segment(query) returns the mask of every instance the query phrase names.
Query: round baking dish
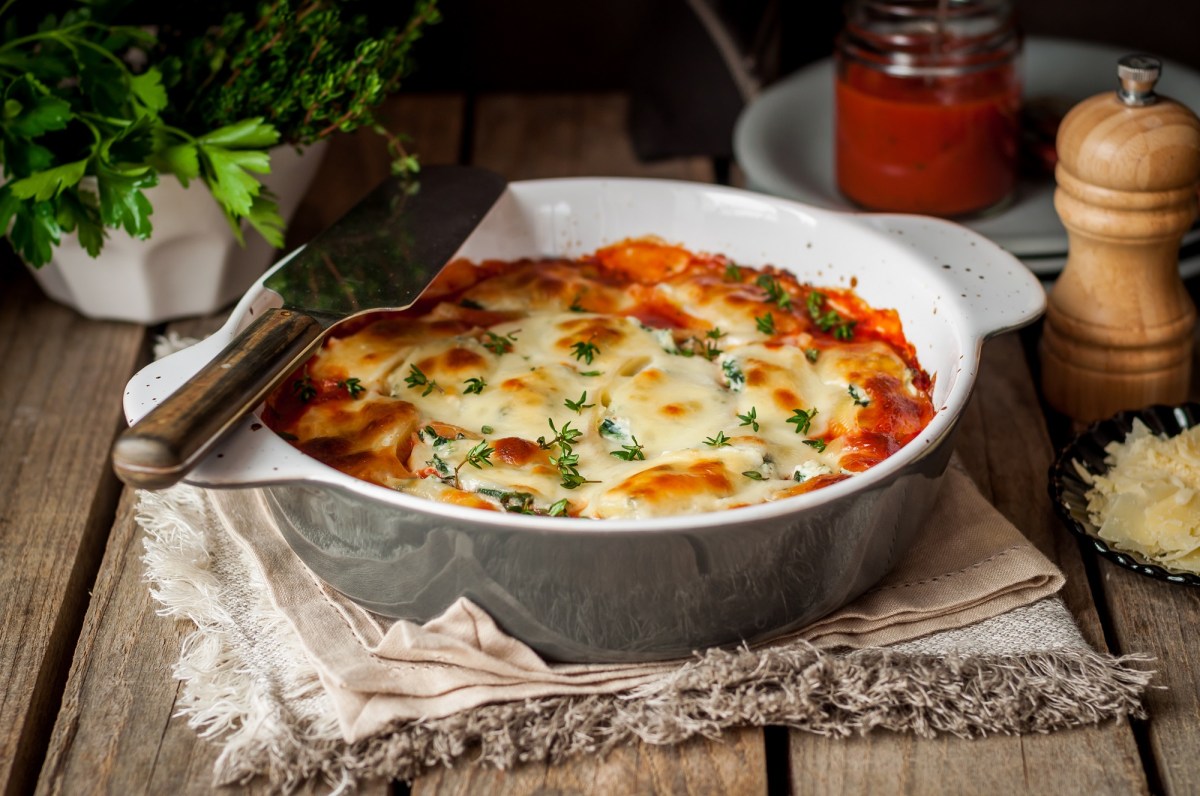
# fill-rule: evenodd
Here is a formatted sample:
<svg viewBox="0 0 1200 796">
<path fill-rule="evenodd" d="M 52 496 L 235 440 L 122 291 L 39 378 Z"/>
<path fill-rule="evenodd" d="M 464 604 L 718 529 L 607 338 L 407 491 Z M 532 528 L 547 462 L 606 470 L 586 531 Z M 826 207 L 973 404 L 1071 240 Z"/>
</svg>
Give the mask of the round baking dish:
<svg viewBox="0 0 1200 796">
<path fill-rule="evenodd" d="M 1036 278 L 1012 256 L 963 226 L 917 216 L 838 213 L 731 188 L 657 180 L 595 178 L 514 182 L 458 254 L 472 260 L 584 254 L 621 239 L 654 235 L 697 251 L 720 252 L 749 265 L 774 264 L 820 286 L 853 287 L 870 305 L 896 308 L 923 367 L 934 377 L 935 417 L 926 429 L 897 454 L 861 475 L 794 498 L 722 512 L 641 520 L 582 520 L 490 512 L 427 501 L 352 478 L 303 455 L 250 416 L 185 479 L 191 484 L 220 488 L 259 488 L 291 547 L 316 574 L 357 602 L 383 614 L 424 622 L 464 595 L 488 611 L 500 625 L 550 659 L 577 661 L 631 661 L 674 658 L 708 646 L 753 642 L 802 626 L 845 604 L 877 582 L 903 554 L 932 502 L 952 448 L 953 431 L 970 395 L 985 338 L 1033 321 L 1044 310 L 1045 294 Z M 198 345 L 152 364 L 132 379 L 125 396 L 126 415 L 132 423 L 199 369 L 260 311 L 280 303 L 260 282 L 249 290 L 222 329 Z"/>
</svg>

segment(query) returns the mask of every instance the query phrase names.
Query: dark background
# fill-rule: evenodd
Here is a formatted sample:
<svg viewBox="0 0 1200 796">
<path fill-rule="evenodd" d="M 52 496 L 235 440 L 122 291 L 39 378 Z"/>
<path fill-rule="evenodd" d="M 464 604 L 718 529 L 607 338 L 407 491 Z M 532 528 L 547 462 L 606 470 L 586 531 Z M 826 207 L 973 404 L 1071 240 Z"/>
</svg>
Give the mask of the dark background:
<svg viewBox="0 0 1200 796">
<path fill-rule="evenodd" d="M 630 93 L 629 127 L 636 155 L 645 160 L 684 156 L 712 156 L 727 162 L 732 154 L 732 130 L 747 97 L 731 74 L 729 53 L 733 52 L 736 67 L 763 87 L 832 51 L 834 39 L 843 22 L 843 0 L 608 0 L 602 3 L 573 0 L 442 0 L 444 21 L 430 29 L 414 51 L 417 67 L 403 90 L 478 93 L 500 91 L 626 91 Z M 1152 0 L 1136 5 L 1123 0 L 1014 0 L 1018 23 L 1026 34 L 1085 40 L 1159 55 L 1200 70 L 1200 0 Z M 731 46 L 723 58 L 695 8 L 705 8 Z"/>
<path fill-rule="evenodd" d="M 638 77 L 631 78 L 629 64 L 640 62 L 650 50 L 675 40 L 664 19 L 679 23 L 677 11 L 688 11 L 685 0 L 610 0 L 586 2 L 579 0 L 442 0 L 444 21 L 430 30 L 415 52 L 418 67 L 408 84 L 414 90 L 611 90 L 635 87 Z M 1146 0 L 1137 4 L 1123 0 L 1015 0 L 1018 19 L 1027 33 L 1101 42 L 1157 54 L 1200 69 L 1200 0 Z M 780 76 L 831 52 L 833 37 L 842 23 L 842 0 L 709 0 L 748 48 L 759 18 L 775 9 L 780 45 Z M 685 60 L 690 54 L 685 48 L 671 54 Z"/>
</svg>

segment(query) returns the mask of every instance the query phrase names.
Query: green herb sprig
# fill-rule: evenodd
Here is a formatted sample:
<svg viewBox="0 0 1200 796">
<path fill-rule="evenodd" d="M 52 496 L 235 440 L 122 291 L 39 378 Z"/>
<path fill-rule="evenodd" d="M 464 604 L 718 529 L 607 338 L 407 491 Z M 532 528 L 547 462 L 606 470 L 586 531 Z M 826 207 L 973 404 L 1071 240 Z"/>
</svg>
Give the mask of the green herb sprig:
<svg viewBox="0 0 1200 796">
<path fill-rule="evenodd" d="M 631 438 L 633 445 L 623 445 L 621 450 L 610 451 L 610 455 L 625 461 L 640 461 L 645 460 L 644 446 L 638 442 L 635 436 Z"/>
<path fill-rule="evenodd" d="M 806 304 L 810 316 L 821 331 L 828 332 L 832 330 L 836 339 L 847 341 L 853 339 L 856 321 L 844 319 L 836 310 L 825 309 L 827 302 L 826 296 L 818 291 L 811 291 L 807 297 Z"/>
<path fill-rule="evenodd" d="M 436 381 L 428 379 L 427 375 L 415 364 L 410 364 L 410 374 L 404 380 L 406 384 L 410 389 L 425 388 L 421 395 L 424 397 L 430 395 L 435 389 L 445 392 Z"/>
<path fill-rule="evenodd" d="M 790 296 L 782 285 L 773 277 L 768 274 L 760 274 L 756 280 L 756 284 L 766 292 L 768 300 L 774 303 L 782 309 L 789 309 L 791 306 L 791 300 Z"/>
<path fill-rule="evenodd" d="M 808 410 L 798 409 L 793 409 L 793 416 L 785 421 L 790 424 L 796 424 L 795 433 L 799 434 L 803 433 L 807 434 L 811 428 L 813 418 L 819 413 L 816 407 Z"/>
<path fill-rule="evenodd" d="M 750 426 L 754 432 L 758 432 L 760 429 L 760 425 L 757 419 L 756 408 L 752 406 L 747 413 L 736 415 L 742 421 L 739 426 Z"/>
<path fill-rule="evenodd" d="M 586 364 L 592 364 L 595 357 L 601 353 L 599 347 L 590 341 L 579 341 L 572 344 L 571 348 L 573 356 L 578 360 L 586 362 Z"/>
<path fill-rule="evenodd" d="M 366 391 L 366 387 L 362 385 L 360 379 L 353 377 L 337 382 L 337 386 L 347 391 L 352 399 L 357 399 Z"/>
<path fill-rule="evenodd" d="M 483 342 L 483 346 L 497 356 L 501 356 L 513 350 L 513 345 L 518 339 L 515 332 L 511 332 L 506 335 L 502 336 L 490 331 L 485 331 L 485 335 L 487 339 Z"/>
<path fill-rule="evenodd" d="M 589 404 L 585 403 L 587 396 L 587 392 L 585 390 L 577 401 L 573 401 L 569 399 L 564 400 L 565 407 L 577 413 L 577 414 L 581 413 L 583 409 L 595 407 L 595 404 Z"/>
<path fill-rule="evenodd" d="M 731 441 L 724 433 L 723 431 L 719 431 L 716 435 L 712 437 L 705 438 L 703 442 L 707 445 L 714 448 L 718 448 L 730 445 Z"/>
<path fill-rule="evenodd" d="M 46 264 L 65 233 L 75 232 L 82 247 L 93 257 L 100 253 L 109 230 L 121 230 L 143 241 L 152 234 L 151 204 L 143 191 L 157 184 L 161 175 L 174 175 L 185 187 L 195 179 L 206 185 L 241 241 L 241 221 L 246 220 L 275 247 L 283 245 L 282 222 L 277 207 L 254 175 L 270 172 L 268 148 L 280 141 L 278 129 L 262 116 L 246 110 L 224 119 L 199 118 L 182 125 L 170 118 L 176 106 L 170 103 L 163 70 L 154 64 L 136 74 L 123 57 L 132 50 L 151 51 L 158 43 L 154 35 L 139 28 L 105 24 L 95 19 L 91 7 L 70 10 L 59 19 L 50 16 L 33 32 L 20 32 L 10 20 L 7 40 L 0 44 L 0 88 L 6 97 L 0 120 L 0 153 L 5 181 L 0 188 L 0 226 L 24 261 L 36 268 Z"/>
</svg>

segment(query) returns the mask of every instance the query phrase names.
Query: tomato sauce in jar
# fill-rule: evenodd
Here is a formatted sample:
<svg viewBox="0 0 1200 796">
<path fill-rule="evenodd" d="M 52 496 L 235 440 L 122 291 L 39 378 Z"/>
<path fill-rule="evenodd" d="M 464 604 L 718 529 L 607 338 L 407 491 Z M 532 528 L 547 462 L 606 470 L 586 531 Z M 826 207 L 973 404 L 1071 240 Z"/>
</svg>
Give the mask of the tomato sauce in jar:
<svg viewBox="0 0 1200 796">
<path fill-rule="evenodd" d="M 863 208 L 954 217 L 978 213 L 1005 202 L 1016 186 L 1020 84 L 1015 62 L 1021 45 L 1008 0 L 858 0 L 850 4 L 847 26 L 838 42 L 836 97 L 836 175 L 841 192 Z"/>
</svg>

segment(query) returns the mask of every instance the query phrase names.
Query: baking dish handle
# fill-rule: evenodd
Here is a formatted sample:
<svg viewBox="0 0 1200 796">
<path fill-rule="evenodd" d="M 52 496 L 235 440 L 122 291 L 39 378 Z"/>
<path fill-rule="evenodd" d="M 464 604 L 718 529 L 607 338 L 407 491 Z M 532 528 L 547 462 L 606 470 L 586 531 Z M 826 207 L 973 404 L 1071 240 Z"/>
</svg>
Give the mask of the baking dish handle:
<svg viewBox="0 0 1200 796">
<path fill-rule="evenodd" d="M 1027 325 L 1042 315 L 1046 305 L 1046 293 L 1038 278 L 1015 257 L 988 239 L 965 227 L 945 220 L 922 216 L 895 214 L 863 214 L 862 219 L 913 251 L 916 256 L 935 261 L 930 273 L 930 281 L 947 303 L 957 308 L 964 328 L 981 340 Z"/>
</svg>

